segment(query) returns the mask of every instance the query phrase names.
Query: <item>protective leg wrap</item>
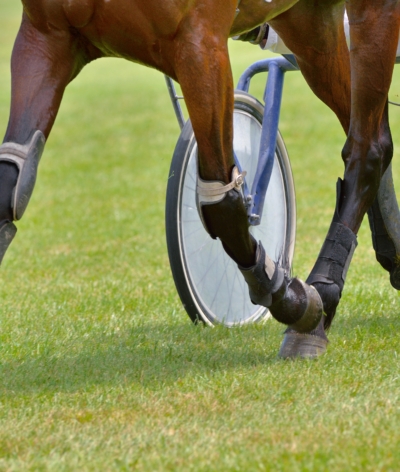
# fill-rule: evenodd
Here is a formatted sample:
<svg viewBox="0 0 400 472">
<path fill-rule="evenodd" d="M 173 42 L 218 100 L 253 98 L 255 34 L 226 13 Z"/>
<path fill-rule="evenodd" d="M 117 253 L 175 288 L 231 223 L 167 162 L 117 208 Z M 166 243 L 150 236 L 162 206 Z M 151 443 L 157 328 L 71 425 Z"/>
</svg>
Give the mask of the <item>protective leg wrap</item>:
<svg viewBox="0 0 400 472">
<path fill-rule="evenodd" d="M 41 131 L 36 131 L 28 144 L 22 145 L 16 143 L 10 142 L 3 143 L 0 147 L 0 161 L 5 161 L 10 162 L 16 165 L 19 173 L 17 183 L 13 191 L 11 205 L 13 212 L 13 219 L 18 220 L 22 217 L 28 204 L 32 194 L 36 180 L 38 166 L 45 144 L 45 137 Z"/>
<path fill-rule="evenodd" d="M 2 261 L 2 260 L 17 231 L 17 230 L 16 226 L 11 222 L 7 221 L 2 224 L 0 224 L 0 265 Z"/>
<path fill-rule="evenodd" d="M 357 237 L 350 229 L 341 223 L 337 205 L 335 213 L 325 241 L 315 264 L 306 282 L 316 287 L 324 303 L 324 311 L 327 316 L 325 322 L 325 328 L 329 327 L 333 319 L 340 299 L 348 269 L 357 244 Z M 337 201 L 340 202 L 340 190 L 342 182 L 339 178 L 338 185 Z"/>
<path fill-rule="evenodd" d="M 291 328 L 299 332 L 308 332 L 316 328 L 322 316 L 322 302 L 318 293 L 314 287 L 308 285 L 296 278 L 290 279 L 283 268 L 279 266 L 268 257 L 260 241 L 257 249 L 256 256 L 256 263 L 253 267 L 247 268 L 238 267 L 249 286 L 249 292 L 252 303 L 268 307 L 276 320 L 287 325 Z"/>
<path fill-rule="evenodd" d="M 368 217 L 371 231 L 373 246 L 376 253 L 376 258 L 383 268 L 390 273 L 390 281 L 393 287 L 400 291 L 400 213 L 396 197 L 392 176 L 392 169 L 390 165 L 382 177 L 377 197 L 368 212 Z"/>
<path fill-rule="evenodd" d="M 232 179 L 230 183 L 226 185 L 220 181 L 205 181 L 198 176 L 196 194 L 196 203 L 200 218 L 204 227 L 213 239 L 216 239 L 216 235 L 214 235 L 207 226 L 203 217 L 202 206 L 216 204 L 222 201 L 230 190 L 235 190 L 240 193 L 246 173 L 244 170 L 241 174 L 236 166 L 232 170 L 231 180 Z"/>
</svg>

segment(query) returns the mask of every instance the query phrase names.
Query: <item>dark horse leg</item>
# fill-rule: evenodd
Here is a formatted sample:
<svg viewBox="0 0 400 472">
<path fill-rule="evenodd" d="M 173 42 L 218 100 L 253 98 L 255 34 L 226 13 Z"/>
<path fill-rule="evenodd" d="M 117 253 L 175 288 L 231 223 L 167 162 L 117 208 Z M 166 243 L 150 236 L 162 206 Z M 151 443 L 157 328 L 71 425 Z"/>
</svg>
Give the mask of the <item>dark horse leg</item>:
<svg viewBox="0 0 400 472">
<path fill-rule="evenodd" d="M 314 14 L 319 11 L 320 22 L 314 22 L 314 27 L 309 29 L 309 35 L 317 41 L 300 46 L 294 32 L 284 20 L 298 21 L 301 9 L 307 6 L 307 1 L 302 2 L 295 8 L 272 23 L 282 36 L 286 44 L 294 50 L 303 73 L 312 89 L 338 116 L 348 136 L 342 155 L 345 166 L 344 181 L 339 180 L 336 210 L 328 234 L 317 261 L 307 281 L 316 287 L 323 301 L 326 318 L 315 331 L 302 335 L 291 329 L 287 333 L 280 352 L 283 357 L 293 357 L 297 355 L 313 356 L 309 346 L 312 337 L 325 337 L 325 330 L 330 326 L 342 293 L 346 275 L 356 243 L 356 236 L 364 215 L 376 198 L 381 179 L 389 165 L 392 155 L 392 144 L 387 119 L 387 95 L 391 80 L 398 38 L 399 22 L 397 2 L 385 1 L 377 5 L 372 1 L 350 0 L 346 5 L 350 21 L 352 48 L 349 62 L 345 47 L 339 11 L 343 11 L 342 2 L 320 2 L 320 7 L 314 9 Z M 338 31 L 340 40 L 336 47 L 332 39 L 332 31 Z M 325 39 L 326 50 L 320 50 Z M 333 27 L 327 28 L 329 19 Z M 351 111 L 347 108 L 351 102 Z"/>
<path fill-rule="evenodd" d="M 65 87 L 85 63 L 85 56 L 79 53 L 79 46 L 70 34 L 55 30 L 45 24 L 35 28 L 25 14 L 14 47 L 12 59 L 12 93 L 10 118 L 3 144 L 0 148 L 0 263 L 16 232 L 16 227 L 12 221 L 20 219 L 25 211 L 34 187 L 38 165 L 45 143 L 55 119 Z"/>
</svg>

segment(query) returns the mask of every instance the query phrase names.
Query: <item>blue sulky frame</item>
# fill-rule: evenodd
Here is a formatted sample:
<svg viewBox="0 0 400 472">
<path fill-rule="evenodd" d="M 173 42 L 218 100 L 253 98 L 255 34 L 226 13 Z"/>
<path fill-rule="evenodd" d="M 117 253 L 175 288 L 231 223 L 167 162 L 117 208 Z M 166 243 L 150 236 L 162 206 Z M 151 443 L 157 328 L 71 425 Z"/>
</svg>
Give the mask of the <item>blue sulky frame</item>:
<svg viewBox="0 0 400 472">
<path fill-rule="evenodd" d="M 285 72 L 299 70 L 294 56 L 288 55 L 283 57 L 269 58 L 256 62 L 244 71 L 238 82 L 237 90 L 248 92 L 252 76 L 262 72 L 268 72 L 264 96 L 265 104 L 257 169 L 251 190 L 250 192 L 245 184 L 243 189 L 247 207 L 247 211 L 250 225 L 259 225 L 266 195 L 274 163 L 279 120 Z M 179 101 L 182 97 L 177 95 L 173 81 L 169 77 L 165 77 L 170 96 L 179 125 L 182 129 L 185 123 L 184 116 Z M 241 170 L 238 161 L 236 166 Z"/>
</svg>

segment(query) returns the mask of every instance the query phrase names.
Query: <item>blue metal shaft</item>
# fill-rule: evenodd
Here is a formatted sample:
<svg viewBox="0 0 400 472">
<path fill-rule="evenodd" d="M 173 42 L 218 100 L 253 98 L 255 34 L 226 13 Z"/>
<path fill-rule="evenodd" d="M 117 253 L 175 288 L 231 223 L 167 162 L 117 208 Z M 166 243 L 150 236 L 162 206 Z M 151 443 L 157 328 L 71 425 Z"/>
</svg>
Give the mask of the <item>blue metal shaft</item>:
<svg viewBox="0 0 400 472">
<path fill-rule="evenodd" d="M 265 198 L 272 172 L 274 163 L 278 128 L 285 71 L 298 70 L 294 61 L 289 62 L 281 57 L 255 62 L 242 75 L 239 81 L 237 89 L 248 92 L 251 79 L 255 74 L 268 71 L 268 77 L 266 85 L 264 97 L 265 105 L 260 144 L 260 150 L 258 158 L 257 170 L 250 194 L 247 198 L 249 205 L 247 210 L 250 224 L 255 225 L 260 224 Z"/>
<path fill-rule="evenodd" d="M 260 141 L 260 148 L 257 168 L 251 191 L 253 198 L 248 210 L 249 222 L 256 225 L 260 223 L 261 216 L 264 204 L 265 198 L 273 168 L 274 163 L 278 128 L 284 78 L 284 73 L 275 62 L 271 62 L 269 70 L 267 83 L 264 96 L 265 104 L 262 130 Z"/>
</svg>

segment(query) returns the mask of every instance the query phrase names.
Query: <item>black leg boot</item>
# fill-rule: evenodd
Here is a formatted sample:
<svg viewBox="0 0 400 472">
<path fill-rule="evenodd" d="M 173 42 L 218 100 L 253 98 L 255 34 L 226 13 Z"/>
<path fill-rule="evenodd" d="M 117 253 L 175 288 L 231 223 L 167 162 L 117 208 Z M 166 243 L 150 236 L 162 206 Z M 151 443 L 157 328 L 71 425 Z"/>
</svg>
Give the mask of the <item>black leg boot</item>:
<svg viewBox="0 0 400 472">
<path fill-rule="evenodd" d="M 260 242 L 257 248 L 256 259 L 256 263 L 253 267 L 247 268 L 239 267 L 249 287 L 249 292 L 252 303 L 268 307 L 272 315 L 276 320 L 287 325 L 291 328 L 299 332 L 308 332 L 316 328 L 320 321 L 322 314 L 322 302 L 315 288 L 306 284 L 297 278 L 290 278 L 283 267 L 281 267 L 269 258 Z"/>
<path fill-rule="evenodd" d="M 284 358 L 292 358 L 296 357 L 311 358 L 317 357 L 326 351 L 328 340 L 324 331 L 330 327 L 340 300 L 346 276 L 357 242 L 356 235 L 347 227 L 341 223 L 338 208 L 340 200 L 340 189 L 343 182 L 339 179 L 337 189 L 337 205 L 334 216 L 325 241 L 315 264 L 306 282 L 316 288 L 323 302 L 323 309 L 325 316 L 317 328 L 307 333 L 301 333 L 294 329 L 289 328 L 286 332 L 280 351 L 280 356 Z"/>
</svg>

